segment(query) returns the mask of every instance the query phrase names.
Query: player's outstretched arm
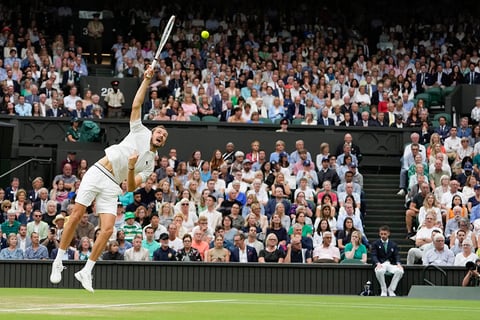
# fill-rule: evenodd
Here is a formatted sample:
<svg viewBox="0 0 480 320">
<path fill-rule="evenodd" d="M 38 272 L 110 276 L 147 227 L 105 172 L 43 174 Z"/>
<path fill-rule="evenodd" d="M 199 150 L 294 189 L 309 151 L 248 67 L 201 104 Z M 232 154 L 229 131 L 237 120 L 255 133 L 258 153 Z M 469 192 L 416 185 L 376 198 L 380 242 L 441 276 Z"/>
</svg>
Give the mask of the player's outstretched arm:
<svg viewBox="0 0 480 320">
<path fill-rule="evenodd" d="M 131 114 L 130 118 L 130 122 L 133 122 L 141 118 L 141 114 L 142 106 L 147 89 L 149 85 L 154 72 L 153 71 L 149 65 L 148 69 L 147 69 L 144 74 L 144 78 L 135 96 L 133 101 Z"/>
</svg>

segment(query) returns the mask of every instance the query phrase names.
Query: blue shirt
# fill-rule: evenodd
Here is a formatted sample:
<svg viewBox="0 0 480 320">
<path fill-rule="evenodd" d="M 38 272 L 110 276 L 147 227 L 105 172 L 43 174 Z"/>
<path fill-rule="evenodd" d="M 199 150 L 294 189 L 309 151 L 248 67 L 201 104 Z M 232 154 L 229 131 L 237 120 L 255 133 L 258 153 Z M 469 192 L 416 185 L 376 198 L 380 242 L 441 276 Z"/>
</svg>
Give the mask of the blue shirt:
<svg viewBox="0 0 480 320">
<path fill-rule="evenodd" d="M 19 104 L 15 105 L 15 113 L 20 116 L 32 116 L 32 105 L 26 102 L 23 105 Z"/>
<path fill-rule="evenodd" d="M 12 251 L 8 249 L 10 248 L 5 248 L 0 251 L 0 260 L 23 260 L 24 258 L 24 254 L 22 250 L 18 248 L 17 248 Z"/>
<path fill-rule="evenodd" d="M 25 259 L 47 259 L 49 258 L 48 253 L 48 251 L 46 247 L 40 244 L 36 251 L 31 246 L 25 249 Z"/>
</svg>

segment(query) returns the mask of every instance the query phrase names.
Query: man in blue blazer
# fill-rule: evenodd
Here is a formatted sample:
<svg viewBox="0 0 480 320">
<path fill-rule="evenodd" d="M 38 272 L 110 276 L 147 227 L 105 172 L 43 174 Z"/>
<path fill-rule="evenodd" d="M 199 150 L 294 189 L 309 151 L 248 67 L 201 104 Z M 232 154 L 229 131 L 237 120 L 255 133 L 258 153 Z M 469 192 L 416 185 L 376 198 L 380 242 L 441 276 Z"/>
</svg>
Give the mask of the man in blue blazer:
<svg viewBox="0 0 480 320">
<path fill-rule="evenodd" d="M 396 296 L 395 291 L 399 281 L 403 277 L 404 271 L 401 264 L 399 250 L 397 244 L 389 239 L 390 233 L 390 228 L 386 225 L 379 227 L 379 234 L 380 238 L 373 243 L 371 249 L 371 253 L 372 263 L 375 269 L 375 274 L 381 288 L 381 296 Z M 385 272 L 393 273 L 393 277 L 389 287 L 387 288 L 385 280 Z"/>
<path fill-rule="evenodd" d="M 258 256 L 255 248 L 245 245 L 245 234 L 240 232 L 234 236 L 234 247 L 231 251 L 230 262 L 258 262 Z"/>
</svg>

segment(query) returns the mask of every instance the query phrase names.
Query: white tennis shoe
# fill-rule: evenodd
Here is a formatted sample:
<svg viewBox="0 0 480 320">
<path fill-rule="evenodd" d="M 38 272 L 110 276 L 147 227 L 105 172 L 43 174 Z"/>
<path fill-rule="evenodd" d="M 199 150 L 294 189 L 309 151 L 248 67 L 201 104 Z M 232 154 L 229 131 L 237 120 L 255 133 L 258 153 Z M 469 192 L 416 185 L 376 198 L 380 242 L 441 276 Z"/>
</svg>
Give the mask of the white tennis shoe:
<svg viewBox="0 0 480 320">
<path fill-rule="evenodd" d="M 62 261 L 57 261 L 55 260 L 52 264 L 52 269 L 50 277 L 50 282 L 54 284 L 58 284 L 62 279 L 62 272 L 65 268 L 62 263 Z"/>
<path fill-rule="evenodd" d="M 92 275 L 82 270 L 76 273 L 75 274 L 75 278 L 82 284 L 83 288 L 92 293 L 94 293 L 94 290 L 92 286 Z"/>
</svg>

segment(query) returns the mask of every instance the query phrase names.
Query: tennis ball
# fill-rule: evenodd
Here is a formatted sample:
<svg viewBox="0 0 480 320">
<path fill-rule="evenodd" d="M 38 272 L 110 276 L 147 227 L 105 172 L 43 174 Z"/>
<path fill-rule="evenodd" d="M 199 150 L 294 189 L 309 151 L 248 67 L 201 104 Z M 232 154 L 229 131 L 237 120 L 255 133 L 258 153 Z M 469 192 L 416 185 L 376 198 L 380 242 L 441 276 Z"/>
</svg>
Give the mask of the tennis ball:
<svg viewBox="0 0 480 320">
<path fill-rule="evenodd" d="M 205 30 L 201 32 L 201 37 L 204 39 L 208 39 L 209 37 L 209 32 Z"/>
</svg>

